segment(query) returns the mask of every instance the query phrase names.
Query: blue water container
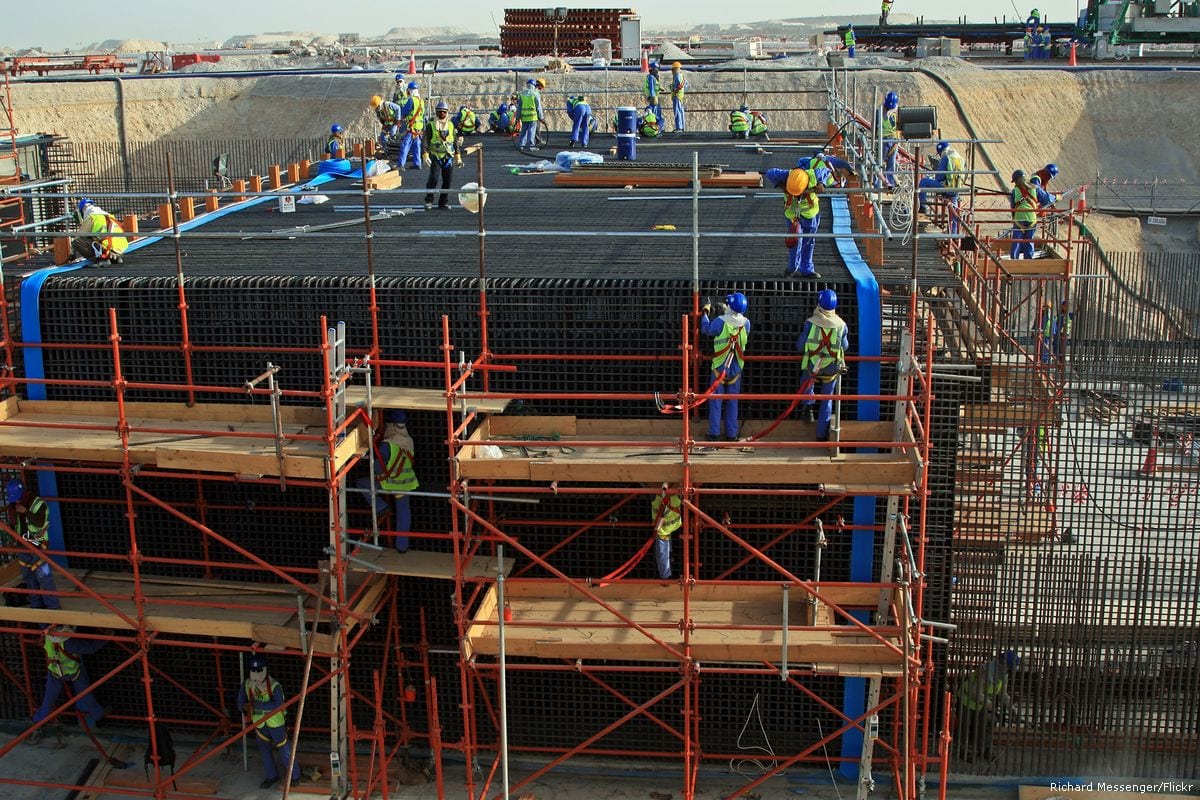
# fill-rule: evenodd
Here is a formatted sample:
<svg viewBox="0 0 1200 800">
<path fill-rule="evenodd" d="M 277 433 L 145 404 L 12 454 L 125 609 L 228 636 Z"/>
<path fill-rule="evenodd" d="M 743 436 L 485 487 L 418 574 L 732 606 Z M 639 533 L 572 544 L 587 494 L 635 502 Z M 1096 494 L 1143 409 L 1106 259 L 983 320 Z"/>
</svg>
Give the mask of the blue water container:
<svg viewBox="0 0 1200 800">
<path fill-rule="evenodd" d="M 636 143 L 637 109 L 633 107 L 618 107 L 616 111 L 617 119 L 617 156 L 619 160 L 636 160 Z"/>
</svg>

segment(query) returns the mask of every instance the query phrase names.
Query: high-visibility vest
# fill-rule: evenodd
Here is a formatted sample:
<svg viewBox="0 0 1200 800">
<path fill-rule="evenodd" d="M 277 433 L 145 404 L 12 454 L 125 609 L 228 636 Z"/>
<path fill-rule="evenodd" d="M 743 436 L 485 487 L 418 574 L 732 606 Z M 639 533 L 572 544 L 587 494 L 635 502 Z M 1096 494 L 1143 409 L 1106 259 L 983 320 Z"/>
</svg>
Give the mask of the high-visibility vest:
<svg viewBox="0 0 1200 800">
<path fill-rule="evenodd" d="M 687 86 L 685 77 L 682 72 L 673 72 L 672 77 L 672 84 L 671 89 L 673 97 L 680 99 L 684 99 Z"/>
<path fill-rule="evenodd" d="M 402 109 L 396 103 L 388 102 L 384 102 L 374 110 L 380 123 L 385 127 L 389 127 L 395 124 L 400 120 Z"/>
<path fill-rule="evenodd" d="M 714 339 L 714 355 L 712 361 L 712 371 L 718 374 L 725 366 L 727 361 L 732 365 L 736 364 L 736 372 L 740 373 L 744 363 L 744 351 L 748 338 L 748 334 L 744 323 L 744 318 L 736 319 L 723 314 L 720 318 L 723 324 L 722 329 Z M 728 372 L 735 372 L 730 368 Z"/>
<path fill-rule="evenodd" d="M 654 75 L 647 74 L 643 81 L 643 96 L 647 99 L 650 104 L 657 104 L 657 98 L 660 88 L 658 79 Z"/>
<path fill-rule="evenodd" d="M 469 134 L 474 133 L 478 126 L 477 115 L 470 109 L 464 108 L 452 119 L 458 131 L 464 134 Z"/>
<path fill-rule="evenodd" d="M 656 138 L 659 134 L 659 123 L 656 115 L 652 112 L 648 112 L 642 117 L 641 131 L 642 135 L 648 138 Z"/>
<path fill-rule="evenodd" d="M 844 34 L 844 43 L 847 48 L 855 46 L 856 42 L 855 34 L 852 29 L 848 29 Z"/>
<path fill-rule="evenodd" d="M 818 182 L 814 169 L 803 170 L 807 173 L 809 189 L 798 196 L 790 194 L 785 189 L 785 217 L 791 220 L 801 217 L 811 219 L 817 215 L 820 209 L 819 202 L 815 188 Z"/>
<path fill-rule="evenodd" d="M 80 661 L 67 652 L 64 645 L 66 637 L 47 634 L 44 638 L 44 649 L 49 672 L 59 679 L 68 680 L 74 680 L 78 675 L 80 668 Z"/>
<path fill-rule="evenodd" d="M 47 506 L 40 497 L 35 497 L 29 505 L 25 514 L 16 513 L 14 529 L 19 536 L 35 546 L 44 549 L 48 543 L 49 515 L 47 514 L 42 518 L 46 521 L 39 527 L 34 527 L 29 520 L 36 516 L 41 516 Z"/>
<path fill-rule="evenodd" d="M 532 122 L 538 120 L 538 113 L 537 109 L 539 96 L 535 90 L 526 88 L 521 94 L 519 98 L 520 104 L 520 119 L 522 123 Z"/>
<path fill-rule="evenodd" d="M 981 711 L 989 705 L 989 700 L 997 697 L 1003 693 L 1005 688 L 1005 678 L 1002 674 L 998 676 L 992 664 L 987 664 L 969 674 L 963 681 L 959 701 L 965 708 L 974 711 Z"/>
<path fill-rule="evenodd" d="M 1025 188 L 1020 185 L 1015 185 L 1011 191 L 1011 197 L 1014 221 L 1024 223 L 1032 226 L 1036 221 L 1037 196 L 1036 191 L 1033 187 Z"/>
<path fill-rule="evenodd" d="M 734 110 L 730 112 L 730 122 L 729 129 L 735 133 L 743 133 L 750 129 L 750 118 L 748 113 L 740 110 Z"/>
<path fill-rule="evenodd" d="M 415 95 L 410 97 L 408 105 L 408 111 L 404 118 L 407 127 L 410 132 L 416 134 L 420 133 L 424 124 L 424 107 L 422 97 Z"/>
<path fill-rule="evenodd" d="M 896 117 L 896 113 L 895 109 L 885 109 L 881 107 L 881 133 L 883 138 L 897 138 Z"/>
<path fill-rule="evenodd" d="M 944 173 L 941 177 L 943 185 L 952 188 L 960 188 L 963 184 L 964 159 L 955 150 L 951 149 L 946 151 L 944 165 L 945 168 Z"/>
<path fill-rule="evenodd" d="M 767 126 L 765 117 L 760 113 L 756 112 L 752 112 L 750 116 L 750 121 L 751 125 L 750 134 L 754 136 L 767 132 Z"/>
<path fill-rule="evenodd" d="M 1054 315 L 1051 307 L 1047 305 L 1043 310 L 1042 334 L 1044 338 L 1048 340 L 1053 336 L 1054 324 Z"/>
<path fill-rule="evenodd" d="M 379 476 L 379 486 L 381 490 L 389 492 L 400 492 L 413 491 L 419 488 L 419 482 L 415 473 L 412 453 L 405 450 L 393 442 L 384 441 L 381 445 L 381 453 L 384 466 L 383 475 Z"/>
<path fill-rule="evenodd" d="M 680 529 L 682 525 L 681 510 L 681 500 L 679 495 L 668 495 L 665 503 L 662 495 L 655 496 L 651 505 L 652 520 L 656 523 L 656 533 L 659 538 L 668 538 L 674 532 Z"/>
<path fill-rule="evenodd" d="M 845 360 L 845 354 L 842 344 L 847 324 L 837 314 L 832 314 L 832 320 L 820 317 L 815 314 L 808 319 L 809 325 L 808 338 L 805 340 L 801 368 L 816 372 L 835 364 L 842 364 Z M 833 328 L 828 326 L 828 322 L 834 322 Z"/>
<path fill-rule="evenodd" d="M 325 152 L 336 158 L 340 152 L 344 157 L 345 148 L 341 136 L 332 136 L 326 145 Z"/>
<path fill-rule="evenodd" d="M 251 716 L 252 720 L 257 726 L 262 718 L 266 718 L 262 726 L 268 728 L 279 728 L 285 724 L 286 710 L 280 709 L 273 712 L 259 710 L 257 706 L 258 702 L 266 702 L 272 699 L 276 691 L 280 689 L 280 685 L 273 677 L 268 677 L 268 686 L 261 689 L 255 686 L 252 681 L 248 680 L 244 684 L 245 696 L 252 705 Z"/>
<path fill-rule="evenodd" d="M 104 233 L 111 234 L 99 238 L 102 255 L 107 256 L 112 253 L 122 254 L 128 247 L 129 243 L 128 238 L 118 235 L 125 232 L 114 216 L 105 212 L 89 213 L 88 220 L 90 227 L 89 233 L 100 234 Z"/>
<path fill-rule="evenodd" d="M 447 120 L 444 124 L 444 129 L 437 119 L 429 121 L 427 128 L 429 133 L 429 149 L 431 157 L 445 159 L 454 155 L 457 135 L 454 125 Z"/>
</svg>

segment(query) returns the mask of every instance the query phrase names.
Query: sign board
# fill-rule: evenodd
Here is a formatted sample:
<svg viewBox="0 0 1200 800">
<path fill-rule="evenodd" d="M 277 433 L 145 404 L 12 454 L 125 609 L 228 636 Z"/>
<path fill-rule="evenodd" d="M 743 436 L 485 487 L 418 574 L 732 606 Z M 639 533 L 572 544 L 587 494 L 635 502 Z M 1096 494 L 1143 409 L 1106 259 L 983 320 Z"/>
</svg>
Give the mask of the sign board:
<svg viewBox="0 0 1200 800">
<path fill-rule="evenodd" d="M 1163 226 L 1167 225 L 1167 218 L 1159 216 L 1149 216 L 1146 223 L 1150 225 Z"/>
<path fill-rule="evenodd" d="M 279 196 L 279 209 L 280 213 L 294 213 L 296 209 L 296 199 L 294 194 L 285 194 Z"/>
</svg>

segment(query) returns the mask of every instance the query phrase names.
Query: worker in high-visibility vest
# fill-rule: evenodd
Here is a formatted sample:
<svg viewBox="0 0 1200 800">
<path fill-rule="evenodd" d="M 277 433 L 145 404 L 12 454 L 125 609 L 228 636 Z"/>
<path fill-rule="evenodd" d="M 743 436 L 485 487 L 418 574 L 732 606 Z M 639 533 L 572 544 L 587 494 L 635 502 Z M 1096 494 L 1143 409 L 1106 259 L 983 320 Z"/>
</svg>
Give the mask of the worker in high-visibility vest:
<svg viewBox="0 0 1200 800">
<path fill-rule="evenodd" d="M 96 697 L 94 692 L 87 692 L 91 685 L 89 676 L 81 658 L 97 651 L 107 644 L 105 640 L 75 637 L 75 627 L 68 625 L 51 625 L 43 633 L 43 647 L 47 668 L 45 688 L 41 704 L 31 720 L 35 725 L 48 718 L 55 709 L 65 686 L 70 685 L 72 695 L 78 698 L 73 709 L 81 713 L 85 724 L 91 729 L 107 713 Z M 41 738 L 43 729 L 38 729 L 30 735 L 29 741 L 34 744 Z M 75 715 L 71 709 L 64 712 L 67 717 Z"/>
<path fill-rule="evenodd" d="M 661 93 L 663 89 L 659 78 L 660 72 L 658 62 L 650 62 L 648 66 L 648 72 L 643 81 L 642 92 L 648 112 L 653 112 L 655 119 L 661 123 L 664 119 L 659 99 Z"/>
<path fill-rule="evenodd" d="M 381 147 L 385 147 L 399 135 L 403 116 L 403 111 L 400 105 L 393 102 L 386 101 L 379 95 L 374 95 L 370 100 L 370 104 L 381 126 L 381 131 L 377 140 Z"/>
<path fill-rule="evenodd" d="M 73 253 L 78 257 L 83 258 L 102 266 L 123 263 L 123 254 L 129 246 L 129 240 L 124 235 L 124 229 L 113 215 L 105 211 L 89 198 L 82 198 L 77 205 L 77 210 L 81 223 L 74 236 L 71 243 Z"/>
<path fill-rule="evenodd" d="M 828 441 L 831 426 L 833 403 L 829 396 L 837 393 L 840 377 L 845 371 L 845 358 L 849 345 L 847 324 L 836 312 L 838 301 L 836 293 L 829 288 L 818 292 L 816 308 L 804 324 L 797 342 L 797 349 L 802 353 L 801 368 L 805 375 L 805 393 L 814 397 L 803 402 L 808 421 L 816 421 L 816 441 Z M 820 402 L 819 415 L 815 414 L 816 394 L 827 396 Z"/>
<path fill-rule="evenodd" d="M 374 450 L 375 470 L 378 492 L 394 495 L 394 529 L 398 534 L 395 539 L 395 548 L 403 554 L 409 547 L 409 536 L 403 535 L 411 530 L 411 509 L 407 492 L 416 491 L 420 485 L 415 471 L 413 439 L 407 429 L 407 415 L 403 410 L 393 409 L 385 412 L 383 420 L 382 436 Z M 377 496 L 376 511 L 387 510 L 387 500 Z"/>
<path fill-rule="evenodd" d="M 655 538 L 655 559 L 659 579 L 666 580 L 672 578 L 671 561 L 671 536 L 682 527 L 681 499 L 679 494 L 668 494 L 665 483 L 663 491 L 654 497 L 651 504 L 651 515 Z"/>
<path fill-rule="evenodd" d="M 936 151 L 939 158 L 938 164 L 933 176 L 920 178 L 919 187 L 926 189 L 933 188 L 956 190 L 964 185 L 964 159 L 948 141 L 940 141 L 936 146 Z M 958 224 L 957 214 L 958 198 L 957 192 L 940 193 L 949 208 L 950 219 L 948 233 L 957 234 Z M 928 215 L 927 192 L 921 190 L 918 194 L 919 213 Z"/>
<path fill-rule="evenodd" d="M 264 655 L 256 654 L 250 658 L 248 676 L 239 687 L 237 702 L 244 719 L 248 718 L 253 725 L 263 763 L 264 779 L 260 785 L 260 789 L 269 789 L 280 780 L 280 764 L 284 770 L 292 759 L 286 727 L 286 710 L 281 709 L 286 701 L 281 685 L 267 673 L 267 664 Z M 299 763 L 293 763 L 291 779 L 293 786 L 300 778 Z"/>
<path fill-rule="evenodd" d="M 852 23 L 848 23 L 843 36 L 844 45 L 849 58 L 854 58 L 856 50 L 856 38 Z"/>
<path fill-rule="evenodd" d="M 17 536 L 39 551 L 47 550 L 50 521 L 49 508 L 45 501 L 27 488 L 22 478 L 13 478 L 7 481 L 5 488 L 7 504 L 7 522 Z M 27 596 L 30 608 L 57 610 L 61 607 L 52 570 L 47 557 L 34 554 L 23 548 L 16 557 L 20 565 L 22 583 L 33 592 Z"/>
<path fill-rule="evenodd" d="M 544 113 L 541 95 L 537 88 L 537 82 L 533 79 L 529 79 L 524 90 L 520 94 L 518 100 L 518 111 L 520 122 L 520 135 L 518 149 L 523 150 L 537 150 L 536 137 L 538 126 L 544 119 Z"/>
<path fill-rule="evenodd" d="M 657 138 L 660 134 L 661 130 L 660 121 L 656 115 L 653 107 L 648 105 L 645 110 L 644 114 L 638 118 L 638 131 L 641 136 L 645 138 Z"/>
<path fill-rule="evenodd" d="M 880 27 L 884 27 L 887 26 L 893 0 L 882 0 L 879 22 Z"/>
<path fill-rule="evenodd" d="M 884 173 L 884 183 L 889 188 L 894 187 L 897 155 L 899 150 L 899 134 L 897 126 L 898 96 L 895 91 L 888 91 L 881 106 L 876 111 L 874 125 L 879 134 L 881 143 L 880 165 Z"/>
<path fill-rule="evenodd" d="M 729 130 L 732 134 L 733 138 L 749 138 L 751 125 L 749 109 L 748 105 L 744 104 L 737 109 L 730 112 Z"/>
<path fill-rule="evenodd" d="M 749 303 L 743 293 L 736 292 L 726 295 L 720 309 L 721 314 L 714 316 L 711 302 L 705 304 L 699 328 L 702 334 L 714 337 L 709 392 L 708 441 L 720 441 L 723 427 L 727 442 L 738 441 L 739 427 L 737 397 L 740 393 L 747 341 L 751 323 L 745 315 Z M 698 451 L 705 452 L 714 448 L 701 446 Z"/>
<path fill-rule="evenodd" d="M 757 110 L 750 110 L 749 115 L 750 121 L 749 138 L 761 138 L 769 140 L 767 119 L 764 113 Z"/>
<path fill-rule="evenodd" d="M 957 695 L 958 714 L 956 743 L 961 758 L 967 762 L 981 758 L 986 761 L 994 761 L 995 755 L 992 750 L 993 726 L 1004 717 L 1018 723 L 1024 722 L 1015 712 L 1009 690 L 1009 680 L 1020 664 L 1020 658 L 1014 651 L 1009 650 L 999 654 L 993 659 L 975 669 L 962 680 Z"/>
<path fill-rule="evenodd" d="M 1056 198 L 1034 183 L 1029 182 L 1023 170 L 1015 170 L 1012 174 L 1013 187 L 1010 192 L 1011 207 L 1014 225 L 1010 253 L 1010 259 L 1026 258 L 1031 260 L 1034 256 L 1034 248 L 1033 239 L 1037 224 L 1038 210 L 1053 205 Z"/>
<path fill-rule="evenodd" d="M 422 156 L 422 138 L 425 127 L 425 107 L 419 91 L 419 86 L 414 80 L 408 83 L 408 97 L 401 109 L 401 122 L 404 132 L 397 161 L 397 169 L 404 169 L 411 153 L 412 163 L 409 169 L 419 169 L 423 165 Z"/>
<path fill-rule="evenodd" d="M 344 129 L 342 125 L 336 123 L 331 126 L 329 139 L 324 150 L 327 159 L 333 160 L 347 158 L 344 137 Z"/>
<path fill-rule="evenodd" d="M 427 123 L 424 135 L 425 153 L 424 162 L 430 171 L 426 186 L 427 192 L 424 201 L 425 210 L 431 209 L 434 197 L 432 190 L 436 187 L 440 176 L 442 190 L 439 196 L 438 209 L 449 210 L 448 191 L 451 185 L 454 166 L 462 166 L 461 148 L 462 139 L 449 119 L 449 108 L 447 103 L 443 100 L 438 102 L 435 108 L 435 118 Z"/>
<path fill-rule="evenodd" d="M 785 241 L 788 251 L 788 260 L 785 275 L 809 279 L 820 278 L 814 264 L 815 240 L 811 235 L 818 232 L 820 223 L 820 206 L 818 196 L 825 188 L 834 184 L 834 179 L 829 169 L 823 166 L 813 168 L 811 159 L 805 158 L 798 161 L 796 168 L 790 170 L 774 168 L 763 173 L 764 185 L 768 183 L 783 190 L 785 198 L 784 213 L 790 235 Z"/>
<path fill-rule="evenodd" d="M 674 119 L 674 132 L 681 133 L 686 130 L 684 100 L 688 86 L 686 76 L 682 71 L 680 62 L 676 61 L 672 63 L 669 90 L 671 95 Z"/>
<path fill-rule="evenodd" d="M 1068 301 L 1064 300 L 1060 303 L 1058 314 L 1050 314 L 1050 307 L 1048 303 L 1045 310 L 1045 319 L 1043 323 L 1044 344 L 1043 361 L 1048 361 L 1051 354 L 1059 364 L 1064 360 L 1066 348 L 1070 341 L 1074 312 L 1070 310 Z"/>
<path fill-rule="evenodd" d="M 595 119 L 592 113 L 591 107 L 584 94 L 568 96 L 566 103 L 567 112 L 572 124 L 570 141 L 568 146 L 573 147 L 577 145 L 587 148 L 589 144 L 590 135 L 595 124 Z"/>
<path fill-rule="evenodd" d="M 469 106 L 462 105 L 457 112 L 451 119 L 457 132 L 464 136 L 472 135 L 479 131 L 479 123 L 477 115 Z"/>
</svg>

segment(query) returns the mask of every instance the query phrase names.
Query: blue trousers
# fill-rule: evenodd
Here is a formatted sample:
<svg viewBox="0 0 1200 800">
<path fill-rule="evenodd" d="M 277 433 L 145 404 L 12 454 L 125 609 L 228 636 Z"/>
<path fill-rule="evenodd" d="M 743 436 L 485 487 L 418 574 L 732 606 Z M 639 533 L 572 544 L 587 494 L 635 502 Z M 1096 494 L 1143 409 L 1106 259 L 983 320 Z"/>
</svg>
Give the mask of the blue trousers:
<svg viewBox="0 0 1200 800">
<path fill-rule="evenodd" d="M 720 439 L 723 420 L 726 438 L 736 440 L 738 436 L 738 402 L 737 397 L 740 393 L 740 379 L 741 375 L 740 370 L 735 374 L 727 374 L 724 380 L 715 387 L 713 397 L 709 399 L 709 417 L 708 436 L 710 440 Z M 715 380 L 718 373 L 711 373 L 711 379 Z M 722 395 L 731 397 L 727 400 L 719 399 Z"/>
<path fill-rule="evenodd" d="M 28 589 L 42 592 L 42 594 L 32 594 L 28 595 L 30 607 L 57 610 L 61 608 L 59 599 L 54 593 L 57 589 L 49 563 L 43 562 L 36 566 L 29 565 L 22 560 L 21 567 L 21 573 L 22 581 Z"/>
<path fill-rule="evenodd" d="M 919 185 L 920 188 L 942 188 L 942 183 L 938 179 L 928 178 L 920 178 Z M 928 197 L 926 192 L 918 192 L 919 209 L 923 211 L 927 208 Z"/>
<path fill-rule="evenodd" d="M 411 518 L 410 497 L 406 495 L 395 495 L 390 497 L 393 501 L 395 531 L 406 532 L 411 531 Z M 381 515 L 387 513 L 389 506 L 389 495 L 376 491 L 376 514 Z M 396 536 L 394 543 L 395 548 L 402 553 L 409 549 L 409 536 Z M 366 491 L 370 486 L 369 476 L 364 475 L 355 480 L 356 488 Z M 364 494 L 364 502 L 368 502 L 367 498 Z"/>
<path fill-rule="evenodd" d="M 536 135 L 538 127 L 538 122 L 535 120 L 531 121 L 522 121 L 519 142 L 519 149 L 526 150 L 532 149 L 536 143 Z"/>
<path fill-rule="evenodd" d="M 882 151 L 880 155 L 880 160 L 884 169 L 884 175 L 886 182 L 889 187 L 894 185 L 897 158 L 899 147 L 898 140 L 886 138 L 882 140 Z"/>
<path fill-rule="evenodd" d="M 1017 221 L 1014 225 L 1012 236 L 1013 243 L 1010 249 L 1010 259 L 1016 259 L 1021 258 L 1032 259 L 1034 255 L 1033 241 L 1036 223 L 1021 222 Z"/>
<path fill-rule="evenodd" d="M 795 243 L 788 245 L 788 256 L 787 275 L 810 275 L 815 271 L 815 267 L 813 258 L 815 249 L 815 238 L 809 237 L 798 237 Z M 788 221 L 789 233 L 795 234 L 802 233 L 816 233 L 820 223 L 820 213 L 809 219 L 801 217 Z"/>
<path fill-rule="evenodd" d="M 659 578 L 665 580 L 670 579 L 672 575 L 671 570 L 671 541 L 670 536 L 657 536 L 654 546 L 656 564 Z"/>
<path fill-rule="evenodd" d="M 683 132 L 686 128 L 685 123 L 685 109 L 682 100 L 677 97 L 673 97 L 674 130 Z"/>
<path fill-rule="evenodd" d="M 576 142 L 586 148 L 589 142 L 590 132 L 592 117 L 590 113 L 577 114 L 572 126 L 571 136 L 571 140 Z"/>
<path fill-rule="evenodd" d="M 660 131 L 665 131 L 665 118 L 663 114 L 661 106 L 658 102 L 653 103 L 647 103 L 647 107 L 653 112 L 659 124 Z"/>
<path fill-rule="evenodd" d="M 420 168 L 422 159 L 422 140 L 420 136 L 409 131 L 405 133 L 401 143 L 400 151 L 397 161 L 397 169 L 403 169 L 411 152 L 414 168 Z"/>
<path fill-rule="evenodd" d="M 833 394 L 840 383 L 836 376 L 839 371 L 838 364 L 833 364 L 813 373 L 813 380 L 805 393 L 813 395 L 814 399 L 806 400 L 805 405 L 810 406 L 818 402 L 818 419 L 816 427 L 816 441 L 828 441 L 833 407 L 833 401 L 828 396 Z M 814 398 L 816 394 L 825 395 L 825 399 L 818 401 Z"/>
<path fill-rule="evenodd" d="M 856 50 L 854 45 L 852 45 L 847 48 L 848 52 L 848 58 L 854 58 Z"/>
<path fill-rule="evenodd" d="M 62 679 L 47 671 L 45 689 L 41 705 L 32 718 L 35 724 L 47 718 L 58 705 L 58 700 L 63 690 L 65 682 L 69 682 L 75 696 L 79 696 L 90 687 L 90 680 L 85 667 L 81 664 L 74 679 Z M 75 706 L 83 715 L 89 727 L 93 727 L 107 713 L 92 693 L 88 694 L 77 701 Z M 75 716 L 73 711 L 69 710 L 62 715 L 68 718 Z"/>
<path fill-rule="evenodd" d="M 265 780 L 278 780 L 280 776 L 280 770 L 274 761 L 277 754 L 284 770 L 291 759 L 291 748 L 286 733 L 286 726 L 272 728 L 264 726 L 256 728 L 255 732 L 263 762 Z M 295 763 L 291 777 L 293 783 L 299 780 L 300 776 L 299 764 Z"/>
</svg>

